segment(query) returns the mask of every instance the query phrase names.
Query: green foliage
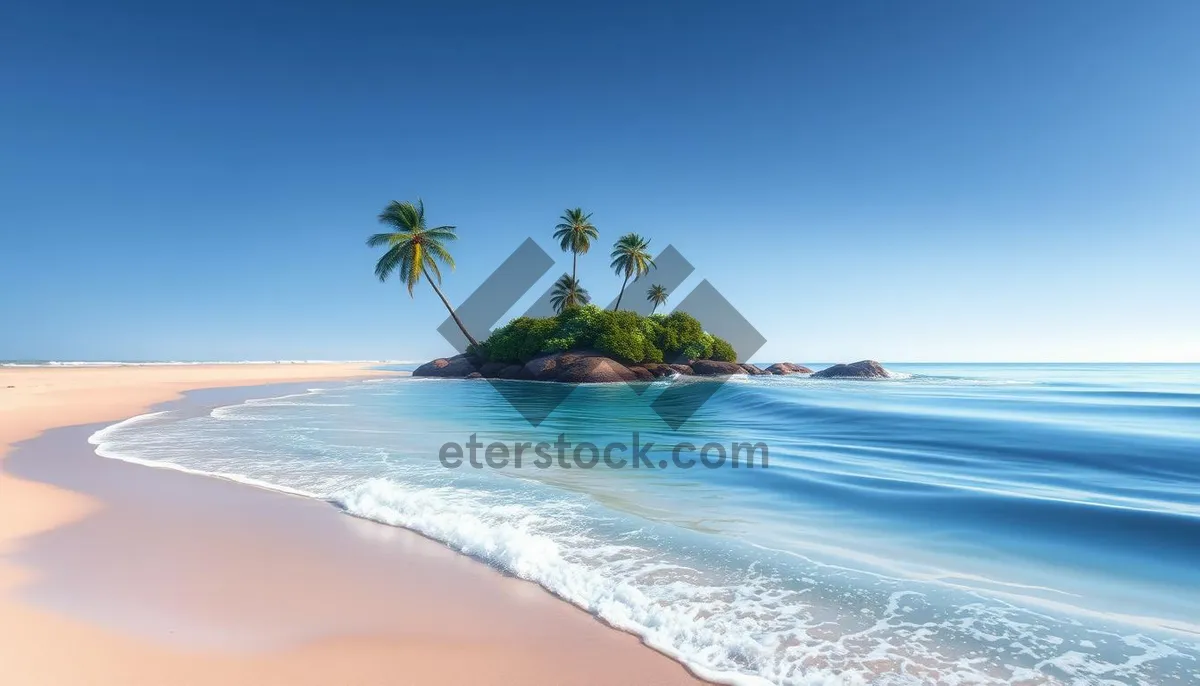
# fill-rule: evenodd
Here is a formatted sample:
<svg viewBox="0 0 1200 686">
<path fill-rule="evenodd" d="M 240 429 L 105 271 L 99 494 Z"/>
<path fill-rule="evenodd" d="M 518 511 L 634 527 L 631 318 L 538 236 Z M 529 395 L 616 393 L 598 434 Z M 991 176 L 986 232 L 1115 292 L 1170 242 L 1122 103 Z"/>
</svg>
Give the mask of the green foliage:
<svg viewBox="0 0 1200 686">
<path fill-rule="evenodd" d="M 638 325 L 647 341 L 655 347 L 661 350 L 661 346 L 665 329 L 660 320 L 649 317 L 639 318 Z"/>
<path fill-rule="evenodd" d="M 541 319 L 537 318 L 521 317 L 513 320 L 493 334 L 484 344 L 488 361 L 515 363 L 522 363 L 531 359 L 544 349 L 546 344 L 556 333 L 557 323 L 554 318 Z"/>
<path fill-rule="evenodd" d="M 593 348 L 623 362 L 632 364 L 684 359 L 714 359 L 734 361 L 737 355 L 728 343 L 705 332 L 699 321 L 683 312 L 643 317 L 631 311 L 605 311 L 594 305 L 567 308 L 557 316 L 542 319 L 522 317 L 513 320 L 495 332 L 481 347 L 484 358 L 491 362 L 523 363 L 542 353 Z"/>
<path fill-rule="evenodd" d="M 663 352 L 657 347 L 651 343 L 647 342 L 643 347 L 645 358 L 641 361 L 644 363 L 663 363 L 664 359 Z"/>
<path fill-rule="evenodd" d="M 545 352 L 557 352 L 569 350 L 574 347 L 572 339 L 565 337 L 553 337 L 545 341 L 542 350 Z"/>
<path fill-rule="evenodd" d="M 588 304 L 580 307 L 571 308 L 554 318 L 558 321 L 557 329 L 554 339 L 563 339 L 567 344 L 561 350 L 578 349 L 592 347 L 601 329 L 602 324 L 608 313 L 597 306 Z"/>
<path fill-rule="evenodd" d="M 454 268 L 455 263 L 445 244 L 457 240 L 456 228 L 452 226 L 427 227 L 423 202 L 418 199 L 418 203 L 391 201 L 377 217 L 389 230 L 371 235 L 367 240 L 368 247 L 387 247 L 386 251 L 376 262 L 375 275 L 383 283 L 393 274 L 397 274 L 406 287 L 411 297 L 415 286 L 424 276 L 444 304 L 466 339 L 473 346 L 479 345 L 464 326 L 438 286 L 442 277 L 439 264 Z"/>
<path fill-rule="evenodd" d="M 579 307 L 590 303 L 590 296 L 586 289 L 582 287 L 577 279 L 569 275 L 563 275 L 553 286 L 550 302 L 556 313 L 561 313 L 568 309 Z"/>
<path fill-rule="evenodd" d="M 626 311 L 605 312 L 600 334 L 595 341 L 596 349 L 624 362 L 639 363 L 645 359 L 647 346 L 654 347 L 647 339 L 640 324 L 641 317 L 634 312 Z"/>
<path fill-rule="evenodd" d="M 376 262 L 375 273 L 381 282 L 397 272 L 411 295 L 415 286 L 424 274 L 433 282 L 440 282 L 441 278 L 439 263 L 454 268 L 454 261 L 444 244 L 457 239 L 454 226 L 427 227 L 423 202 L 416 203 L 391 201 L 377 219 L 392 230 L 371 235 L 366 242 L 369 247 L 387 246 L 388 250 Z"/>
<path fill-rule="evenodd" d="M 656 265 L 649 252 L 649 244 L 650 240 L 633 233 L 622 235 L 615 244 L 610 256 L 612 260 L 610 266 L 618 276 L 624 275 L 624 280 L 613 310 L 619 310 L 625 288 L 631 278 L 637 278 L 647 273 Z"/>
<path fill-rule="evenodd" d="M 719 337 L 713 336 L 713 349 L 711 359 L 719 361 L 732 362 L 737 362 L 737 354 L 731 344 Z"/>
<path fill-rule="evenodd" d="M 665 316 L 662 320 L 663 335 L 659 342 L 659 346 L 667 359 L 677 359 L 683 357 L 690 359 L 707 359 L 703 355 L 705 349 L 703 328 L 699 321 L 689 314 L 678 310 Z M 698 352 L 702 356 L 697 356 L 693 354 Z"/>
<path fill-rule="evenodd" d="M 654 284 L 647 290 L 647 300 L 653 304 L 652 311 L 656 310 L 658 306 L 665 304 L 669 295 L 665 287 L 659 284 Z"/>
<path fill-rule="evenodd" d="M 702 331 L 698 338 L 686 342 L 681 351 L 681 356 L 689 360 L 711 359 L 713 351 L 713 336 Z"/>
<path fill-rule="evenodd" d="M 598 238 L 598 232 L 595 226 L 590 222 L 591 214 L 585 214 L 581 208 L 567 209 L 560 218 L 560 222 L 555 228 L 554 238 L 559 239 L 561 248 L 564 252 L 569 251 L 576 254 L 586 254 L 590 247 L 591 241 Z"/>
</svg>

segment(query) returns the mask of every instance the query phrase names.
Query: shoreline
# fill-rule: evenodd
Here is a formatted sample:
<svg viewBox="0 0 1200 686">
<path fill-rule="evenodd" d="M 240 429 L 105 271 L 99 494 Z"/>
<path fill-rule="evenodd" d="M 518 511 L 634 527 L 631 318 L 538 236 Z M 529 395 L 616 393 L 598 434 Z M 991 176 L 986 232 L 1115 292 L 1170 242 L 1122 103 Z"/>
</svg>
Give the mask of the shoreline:
<svg viewBox="0 0 1200 686">
<path fill-rule="evenodd" d="M 535 585 L 504 574 L 417 533 L 346 516 L 325 503 L 189 474 L 98 457 L 86 440 L 97 428 L 171 404 L 187 403 L 192 392 L 258 397 L 277 384 L 349 381 L 391 374 L 357 365 L 293 364 L 175 365 L 100 367 L 7 367 L 0 370 L 0 564 L 0 663 L 13 684 L 262 683 L 394 682 L 580 684 L 621 683 L 668 684 L 703 683 L 680 664 Z"/>
</svg>

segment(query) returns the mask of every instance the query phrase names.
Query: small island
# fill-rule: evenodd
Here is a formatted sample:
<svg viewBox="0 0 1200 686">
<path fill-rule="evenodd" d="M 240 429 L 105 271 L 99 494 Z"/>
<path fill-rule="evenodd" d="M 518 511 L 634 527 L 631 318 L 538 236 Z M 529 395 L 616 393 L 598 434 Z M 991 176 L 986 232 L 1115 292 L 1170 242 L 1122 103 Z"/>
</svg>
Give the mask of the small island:
<svg viewBox="0 0 1200 686">
<path fill-rule="evenodd" d="M 628 310 L 607 310 L 588 304 L 565 308 L 558 315 L 544 318 L 518 317 L 460 356 L 435 359 L 413 371 L 414 376 L 454 378 L 490 378 L 577 383 L 596 383 L 646 380 L 677 375 L 717 376 L 810 373 L 808 368 L 786 363 L 764 370 L 754 365 L 737 362 L 737 353 L 728 342 L 705 331 L 698 319 L 683 311 L 643 316 Z"/>
<path fill-rule="evenodd" d="M 814 378 L 886 378 L 890 375 L 879 363 L 868 360 L 847 365 L 838 365 L 814 374 L 809 368 L 784 361 L 764 369 L 738 361 L 738 352 L 726 341 L 705 331 L 699 320 L 682 310 L 656 315 L 655 310 L 666 303 L 670 295 L 662 284 L 652 284 L 644 296 L 652 305 L 650 316 L 620 308 L 630 282 L 657 268 L 650 252 L 650 239 L 632 232 L 621 235 L 612 246 L 610 267 L 622 281 L 611 311 L 592 305 L 590 295 L 577 278 L 578 256 L 587 254 L 600 233 L 581 207 L 563 211 L 553 235 L 562 250 L 572 254 L 572 271 L 556 280 L 549 299 L 557 314 L 550 317 L 518 317 L 481 342 L 472 336 L 439 286 L 442 266 L 454 268 L 454 260 L 445 244 L 458 239 L 455 226 L 427 226 L 424 202 L 389 202 L 377 219 L 389 229 L 369 236 L 367 246 L 388 248 L 376 263 L 375 274 L 381 282 L 397 274 L 412 297 L 415 287 L 423 278 L 435 292 L 469 344 L 467 352 L 450 358 L 438 358 L 417 368 L 412 375 L 422 377 L 504 379 L 577 383 L 599 383 L 645 381 L 678 375 L 703 376 L 812 374 Z"/>
</svg>

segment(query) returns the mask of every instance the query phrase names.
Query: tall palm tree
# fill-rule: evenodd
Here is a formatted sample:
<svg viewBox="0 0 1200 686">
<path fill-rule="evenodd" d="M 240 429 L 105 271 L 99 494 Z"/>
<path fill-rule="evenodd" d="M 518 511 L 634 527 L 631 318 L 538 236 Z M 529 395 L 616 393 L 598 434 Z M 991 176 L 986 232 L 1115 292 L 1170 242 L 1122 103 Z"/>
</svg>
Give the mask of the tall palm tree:
<svg viewBox="0 0 1200 686">
<path fill-rule="evenodd" d="M 374 234 L 368 238 L 367 245 L 371 247 L 387 246 L 388 250 L 378 260 L 375 267 L 375 275 L 384 283 L 393 272 L 397 272 L 412 297 L 414 286 L 424 277 L 441 300 L 453 319 L 469 342 L 477 347 L 478 343 L 467 330 L 451 305 L 438 286 L 441 280 L 439 261 L 453 269 L 455 261 L 442 243 L 457 240 L 454 226 L 426 227 L 424 204 L 419 198 L 418 203 L 391 201 L 377 217 L 381 223 L 395 230 Z"/>
<path fill-rule="evenodd" d="M 646 273 L 655 265 L 648 251 L 650 240 L 633 233 L 622 235 L 615 244 L 610 256 L 612 260 L 610 266 L 619 275 L 625 275 L 620 294 L 614 306 L 614 312 L 618 309 L 624 291 L 631 277 L 639 277 Z"/>
<path fill-rule="evenodd" d="M 668 293 L 664 286 L 658 284 L 654 284 L 647 290 L 647 299 L 653 303 L 651 315 L 652 315 L 658 306 L 666 303 L 668 297 Z"/>
<path fill-rule="evenodd" d="M 564 252 L 569 251 L 573 253 L 572 279 L 576 277 L 577 258 L 579 254 L 586 254 L 589 250 L 591 241 L 598 238 L 598 231 L 590 221 L 591 213 L 585 215 L 581 208 L 567 209 L 560 218 L 561 222 L 555 226 L 556 230 L 553 236 L 560 241 L 560 247 Z"/>
<path fill-rule="evenodd" d="M 590 295 L 573 276 L 564 275 L 554 284 L 551 294 L 551 304 L 557 313 L 561 313 L 566 309 L 587 305 L 590 301 Z"/>
</svg>

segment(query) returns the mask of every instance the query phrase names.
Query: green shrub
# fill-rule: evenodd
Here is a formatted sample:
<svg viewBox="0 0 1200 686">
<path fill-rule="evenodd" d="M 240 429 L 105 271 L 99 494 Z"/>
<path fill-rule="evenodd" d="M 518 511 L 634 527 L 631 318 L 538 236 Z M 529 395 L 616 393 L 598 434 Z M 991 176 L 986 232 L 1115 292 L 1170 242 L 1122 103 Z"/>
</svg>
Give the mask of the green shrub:
<svg viewBox="0 0 1200 686">
<path fill-rule="evenodd" d="M 641 318 L 638 324 L 647 341 L 654 345 L 657 348 L 661 346 L 665 331 L 664 326 L 658 321 L 648 318 Z"/>
<path fill-rule="evenodd" d="M 711 359 L 713 351 L 713 337 L 707 333 L 701 332 L 701 334 L 697 339 L 691 340 L 685 343 L 681 351 L 681 356 L 689 360 L 694 360 Z"/>
<path fill-rule="evenodd" d="M 541 319 L 535 319 L 530 328 L 526 339 L 519 348 L 520 362 L 526 362 L 545 351 L 548 341 L 557 333 L 557 321 L 553 318 L 545 318 Z"/>
<path fill-rule="evenodd" d="M 596 306 L 591 304 L 579 307 L 569 308 L 555 318 L 557 324 L 552 339 L 565 341 L 567 345 L 563 349 L 578 349 L 592 347 L 600 331 L 608 313 Z"/>
<path fill-rule="evenodd" d="M 486 356 L 489 361 L 514 363 L 523 363 L 540 353 L 557 328 L 557 324 L 554 318 L 540 318 L 518 317 L 492 334 L 486 342 Z"/>
<path fill-rule="evenodd" d="M 596 349 L 624 362 L 638 363 L 644 360 L 647 342 L 641 328 L 638 314 L 629 311 L 603 312 L 600 332 L 595 341 Z"/>
<path fill-rule="evenodd" d="M 711 352 L 711 337 L 707 338 L 699 321 L 687 313 L 677 310 L 666 316 L 662 323 L 663 332 L 658 346 L 663 352 L 667 359 L 706 359 Z"/>
<path fill-rule="evenodd" d="M 711 359 L 719 361 L 732 362 L 737 362 L 737 354 L 731 344 L 719 337 L 713 336 L 713 341 Z"/>
<path fill-rule="evenodd" d="M 542 352 L 550 353 L 569 350 L 574 347 L 572 339 L 565 337 L 556 336 L 545 341 L 543 345 Z"/>
<path fill-rule="evenodd" d="M 685 359 L 712 359 L 736 362 L 736 352 L 729 343 L 705 332 L 700 322 L 690 315 L 680 311 L 643 317 L 629 311 L 610 312 L 591 305 L 568 309 L 555 317 L 545 318 L 518 317 L 499 329 L 481 345 L 477 352 L 486 361 L 522 363 L 543 353 L 592 348 L 629 364 Z"/>
<path fill-rule="evenodd" d="M 662 351 L 647 340 L 643 348 L 644 352 L 644 356 L 643 363 L 664 363 L 664 355 Z"/>
</svg>

